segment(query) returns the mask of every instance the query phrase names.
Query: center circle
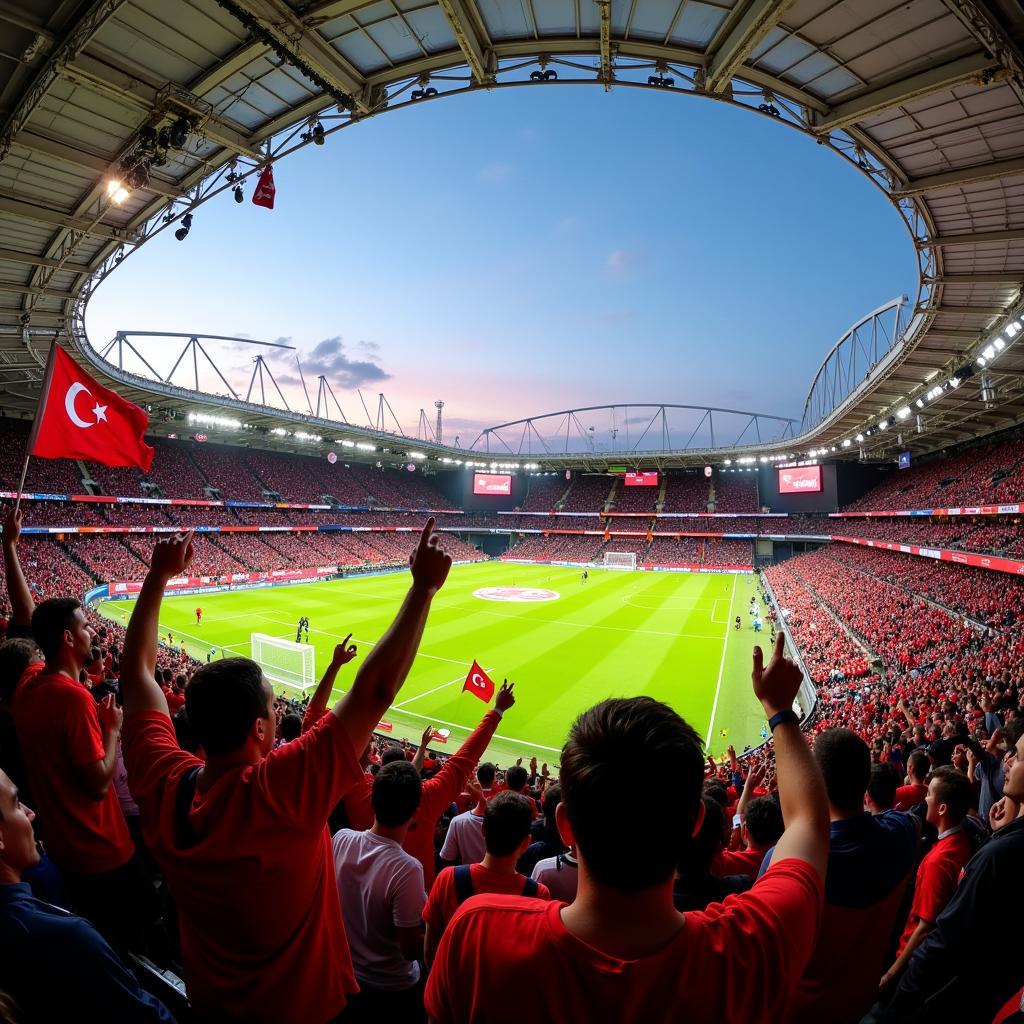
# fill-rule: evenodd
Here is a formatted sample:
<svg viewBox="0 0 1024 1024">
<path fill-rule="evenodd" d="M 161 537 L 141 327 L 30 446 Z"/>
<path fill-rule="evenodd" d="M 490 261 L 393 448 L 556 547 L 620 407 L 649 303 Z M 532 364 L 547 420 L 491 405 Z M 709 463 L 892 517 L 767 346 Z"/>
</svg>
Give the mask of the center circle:
<svg viewBox="0 0 1024 1024">
<path fill-rule="evenodd" d="M 501 602 L 520 603 L 553 601 L 560 597 L 559 593 L 550 589 L 521 587 L 500 587 L 496 586 L 480 588 L 473 592 L 473 596 L 483 600 Z"/>
</svg>

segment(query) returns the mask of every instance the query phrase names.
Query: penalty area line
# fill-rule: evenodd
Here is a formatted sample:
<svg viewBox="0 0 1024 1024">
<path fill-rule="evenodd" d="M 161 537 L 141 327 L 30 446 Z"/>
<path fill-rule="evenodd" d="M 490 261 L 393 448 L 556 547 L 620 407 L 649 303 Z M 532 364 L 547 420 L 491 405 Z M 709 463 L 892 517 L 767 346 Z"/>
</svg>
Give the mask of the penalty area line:
<svg viewBox="0 0 1024 1024">
<path fill-rule="evenodd" d="M 441 684 L 421 693 L 415 695 L 402 702 L 391 705 L 395 710 L 400 709 L 411 703 L 445 688 L 453 685 L 461 680 L 464 681 L 466 677 L 460 673 L 460 676 Z M 493 668 L 487 667 L 483 672 L 490 673 Z"/>
</svg>

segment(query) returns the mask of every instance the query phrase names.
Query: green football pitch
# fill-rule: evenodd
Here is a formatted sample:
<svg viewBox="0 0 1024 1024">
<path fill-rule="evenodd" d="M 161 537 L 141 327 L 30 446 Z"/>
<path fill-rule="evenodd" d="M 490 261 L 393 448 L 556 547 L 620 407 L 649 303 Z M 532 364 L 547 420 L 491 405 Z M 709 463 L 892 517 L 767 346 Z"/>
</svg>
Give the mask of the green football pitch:
<svg viewBox="0 0 1024 1024">
<path fill-rule="evenodd" d="M 485 707 L 461 686 L 474 658 L 499 683 L 506 677 L 515 683 L 516 705 L 504 718 L 489 753 L 501 765 L 520 757 L 555 763 L 569 726 L 578 712 L 607 697 L 646 694 L 672 704 L 705 740 L 711 753 L 760 743 L 764 717 L 750 685 L 751 652 L 755 639 L 767 648 L 768 634 L 754 635 L 747 609 L 755 588 L 752 576 L 679 574 L 591 570 L 586 584 L 576 569 L 490 562 L 454 567 L 445 588 L 436 597 L 412 671 L 385 720 L 393 725 L 393 736 L 417 738 L 428 724 L 451 732 L 446 748 L 453 749 L 478 722 Z M 328 662 L 333 645 L 351 632 L 360 655 L 338 675 L 339 694 L 393 617 L 409 583 L 408 572 L 319 583 L 164 599 L 160 629 L 202 661 L 212 644 L 218 655 L 250 655 L 250 636 L 254 631 L 294 641 L 297 621 L 303 614 L 310 619 L 310 643 L 315 647 L 317 677 Z M 109 600 L 99 608 L 107 616 L 126 623 L 134 602 Z M 203 608 L 202 625 L 196 626 L 195 606 Z M 742 630 L 732 628 L 736 614 L 741 616 Z"/>
</svg>

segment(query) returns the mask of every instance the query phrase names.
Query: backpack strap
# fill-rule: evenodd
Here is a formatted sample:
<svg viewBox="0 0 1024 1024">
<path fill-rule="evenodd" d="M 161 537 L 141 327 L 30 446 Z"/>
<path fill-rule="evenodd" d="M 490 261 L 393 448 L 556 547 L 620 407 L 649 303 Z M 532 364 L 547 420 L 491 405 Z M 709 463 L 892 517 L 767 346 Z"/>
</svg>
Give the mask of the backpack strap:
<svg viewBox="0 0 1024 1024">
<path fill-rule="evenodd" d="M 189 816 L 192 803 L 195 795 L 198 776 L 202 766 L 196 766 L 183 774 L 178 783 L 175 798 L 176 843 L 179 848 L 184 849 L 190 848 L 196 844 L 197 840 L 192 828 Z"/>
<path fill-rule="evenodd" d="M 531 878 L 527 878 L 524 885 L 522 895 L 526 897 L 537 897 L 538 893 L 538 882 Z"/>
<path fill-rule="evenodd" d="M 466 900 L 474 895 L 474 890 L 471 872 L 471 865 L 466 864 L 456 866 L 453 870 L 453 878 L 456 892 L 457 902 L 460 906 Z"/>
</svg>

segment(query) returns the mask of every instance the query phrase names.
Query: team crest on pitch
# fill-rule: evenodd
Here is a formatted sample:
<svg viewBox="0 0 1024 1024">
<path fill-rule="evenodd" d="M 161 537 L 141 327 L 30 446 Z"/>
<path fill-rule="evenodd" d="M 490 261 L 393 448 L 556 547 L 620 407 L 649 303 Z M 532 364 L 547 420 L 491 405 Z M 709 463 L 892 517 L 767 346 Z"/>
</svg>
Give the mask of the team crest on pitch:
<svg viewBox="0 0 1024 1024">
<path fill-rule="evenodd" d="M 500 587 L 496 586 L 480 588 L 473 592 L 473 596 L 488 601 L 516 603 L 543 602 L 555 600 L 561 597 L 559 593 L 550 589 L 522 587 Z"/>
</svg>

